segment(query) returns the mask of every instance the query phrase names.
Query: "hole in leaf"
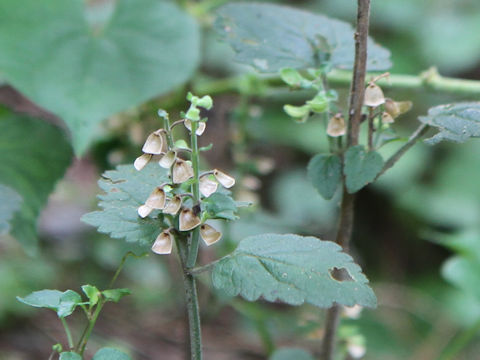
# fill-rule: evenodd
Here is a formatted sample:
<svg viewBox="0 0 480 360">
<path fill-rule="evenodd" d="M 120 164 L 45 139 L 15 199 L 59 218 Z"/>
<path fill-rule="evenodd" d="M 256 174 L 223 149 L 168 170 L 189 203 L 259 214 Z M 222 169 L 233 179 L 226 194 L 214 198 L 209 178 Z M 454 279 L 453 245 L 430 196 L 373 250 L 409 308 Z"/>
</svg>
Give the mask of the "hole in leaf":
<svg viewBox="0 0 480 360">
<path fill-rule="evenodd" d="M 354 280 L 350 275 L 347 269 L 343 268 L 338 269 L 340 268 L 333 267 L 335 268 L 329 269 L 330 276 L 334 279 L 334 280 L 342 282 L 345 281 L 354 281 Z"/>
</svg>

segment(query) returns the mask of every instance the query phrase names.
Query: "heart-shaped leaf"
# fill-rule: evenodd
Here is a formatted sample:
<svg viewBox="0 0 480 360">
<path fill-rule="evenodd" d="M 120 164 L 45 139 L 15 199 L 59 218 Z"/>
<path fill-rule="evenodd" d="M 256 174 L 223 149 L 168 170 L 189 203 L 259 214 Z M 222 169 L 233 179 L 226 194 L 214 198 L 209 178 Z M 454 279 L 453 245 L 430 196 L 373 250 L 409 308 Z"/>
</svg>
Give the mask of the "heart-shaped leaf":
<svg viewBox="0 0 480 360">
<path fill-rule="evenodd" d="M 373 181 L 383 168 L 384 162 L 380 154 L 375 151 L 369 151 L 368 153 L 362 145 L 358 145 L 349 148 L 345 153 L 344 162 L 344 174 L 346 178 L 346 186 L 349 193 L 354 193 L 358 191 L 369 183 Z"/>
<path fill-rule="evenodd" d="M 313 237 L 304 237 L 297 235 L 264 234 L 250 237 L 242 240 L 235 251 L 222 259 L 215 265 L 212 276 L 214 286 L 232 296 L 239 295 L 250 301 L 254 301 L 261 297 L 268 301 L 274 301 L 278 300 L 293 305 L 299 305 L 306 302 L 319 307 L 328 308 L 335 303 L 351 306 L 358 304 L 363 306 L 376 307 L 376 298 L 360 268 L 348 254 L 342 252 L 341 246 L 329 241 L 323 241 Z M 336 271 L 347 273 L 343 281 L 337 280 Z"/>
<path fill-rule="evenodd" d="M 103 348 L 99 350 L 95 354 L 92 360 L 131 360 L 131 357 L 125 353 L 119 350 L 112 348 Z"/>
<path fill-rule="evenodd" d="M 166 92 L 189 79 L 198 64 L 199 56 L 199 33 L 195 21 L 169 1 L 147 0 L 118 0 L 112 15 L 103 26 L 89 25 L 85 17 L 84 0 L 6 0 L 0 2 L 0 70 L 4 80 L 10 83 L 35 102 L 63 118 L 72 133 L 73 143 L 77 154 L 83 153 L 97 132 L 96 127 L 100 121 L 113 114 L 139 104 L 153 97 Z"/>
<path fill-rule="evenodd" d="M 276 72 L 284 68 L 317 68 L 328 62 L 338 69 L 352 69 L 354 61 L 354 31 L 351 25 L 342 21 L 288 7 L 270 4 L 256 3 L 233 3 L 222 6 L 218 12 L 219 17 L 215 25 L 216 29 L 225 41 L 229 43 L 236 52 L 236 60 L 253 66 L 261 72 Z M 369 48 L 368 69 L 372 71 L 388 69 L 391 65 L 389 51 L 381 47 L 369 39 Z"/>
<path fill-rule="evenodd" d="M 445 140 L 462 143 L 471 138 L 475 138 L 480 137 L 480 102 L 463 102 L 437 106 L 429 109 L 428 115 L 419 118 L 420 121 L 438 129 L 439 133 L 424 142 L 433 145 Z"/>
<path fill-rule="evenodd" d="M 341 182 L 342 176 L 342 166 L 340 156 L 334 155 L 318 154 L 311 159 L 307 167 L 309 180 L 326 201 L 332 198 Z"/>
</svg>

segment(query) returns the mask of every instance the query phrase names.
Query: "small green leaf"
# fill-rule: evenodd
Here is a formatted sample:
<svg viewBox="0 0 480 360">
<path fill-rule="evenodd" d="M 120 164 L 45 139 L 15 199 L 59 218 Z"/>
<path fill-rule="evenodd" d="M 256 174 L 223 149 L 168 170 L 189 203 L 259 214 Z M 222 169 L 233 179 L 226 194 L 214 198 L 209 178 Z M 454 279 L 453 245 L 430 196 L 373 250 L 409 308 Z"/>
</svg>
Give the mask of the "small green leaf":
<svg viewBox="0 0 480 360">
<path fill-rule="evenodd" d="M 64 352 L 60 354 L 60 356 L 59 360 L 82 360 L 82 358 L 79 354 L 72 352 Z"/>
<path fill-rule="evenodd" d="M 102 348 L 96 352 L 92 360 L 131 360 L 131 357 L 125 353 L 119 350 L 112 348 Z"/>
<path fill-rule="evenodd" d="M 222 38 L 230 44 L 236 53 L 236 61 L 254 66 L 261 72 L 275 73 L 283 68 L 305 69 L 310 68 L 318 68 L 328 63 L 339 69 L 352 69 L 354 61 L 354 30 L 351 25 L 342 21 L 284 6 L 258 3 L 233 3 L 222 6 L 218 12 L 219 16 L 215 24 L 215 28 Z M 369 50 L 368 67 L 369 71 L 385 70 L 391 67 L 390 52 L 376 44 L 373 40 L 369 38 Z"/>
<path fill-rule="evenodd" d="M 40 291 L 36 291 L 30 294 L 23 298 L 17 296 L 17 300 L 27 305 L 35 307 L 51 309 L 57 311 L 58 307 L 60 303 L 60 299 L 63 294 L 60 290 L 41 290 Z"/>
<path fill-rule="evenodd" d="M 0 184 L 0 235 L 2 235 L 9 232 L 10 228 L 9 222 L 12 218 L 15 212 L 20 209 L 22 198 L 13 190 L 9 187 Z"/>
<path fill-rule="evenodd" d="M 311 354 L 304 350 L 299 348 L 280 348 L 275 351 L 272 355 L 269 360 L 314 360 L 314 359 Z"/>
<path fill-rule="evenodd" d="M 379 174 L 383 167 L 384 162 L 380 154 L 375 151 L 366 152 L 365 148 L 361 144 L 350 148 L 346 151 L 345 155 L 344 174 L 346 178 L 346 186 L 349 193 L 354 193 L 358 191 L 369 183 L 375 180 L 376 176 Z"/>
<path fill-rule="evenodd" d="M 306 105 L 300 106 L 295 106 L 287 104 L 283 108 L 286 113 L 290 116 L 297 119 L 302 119 L 308 117 L 308 116 L 310 112 L 310 106 Z"/>
<path fill-rule="evenodd" d="M 89 285 L 83 285 L 82 288 L 82 290 L 89 300 L 90 306 L 95 306 L 98 302 L 100 296 L 100 292 L 95 286 Z"/>
<path fill-rule="evenodd" d="M 280 70 L 280 76 L 283 81 L 290 86 L 295 87 L 300 87 L 303 81 L 307 80 L 303 78 L 298 71 L 292 68 L 284 68 Z"/>
<path fill-rule="evenodd" d="M 202 201 L 202 205 L 204 209 L 207 213 L 208 217 L 212 219 L 217 219 L 234 220 L 238 218 L 235 214 L 239 205 L 230 197 L 232 196 L 217 192 Z"/>
<path fill-rule="evenodd" d="M 110 289 L 102 291 L 102 294 L 107 301 L 117 302 L 123 297 L 132 293 L 131 292 L 130 290 L 126 288 L 121 288 L 119 289 Z"/>
<path fill-rule="evenodd" d="M 460 143 L 464 142 L 470 138 L 475 138 L 480 137 L 480 102 L 466 102 L 464 103 L 456 103 L 437 106 L 429 109 L 427 116 L 419 117 L 420 121 L 437 129 L 439 132 L 429 139 L 424 141 L 432 146 L 444 140 Z"/>
<path fill-rule="evenodd" d="M 329 105 L 329 101 L 326 93 L 322 91 L 322 92 L 318 93 L 313 99 L 306 102 L 306 104 L 310 107 L 312 111 L 319 113 L 322 113 L 328 110 Z"/>
<path fill-rule="evenodd" d="M 376 298 L 360 268 L 348 254 L 342 252 L 340 246 L 330 241 L 323 241 L 313 237 L 306 237 L 290 234 L 286 235 L 270 234 L 250 236 L 242 241 L 234 252 L 220 260 L 216 265 L 212 274 L 213 284 L 216 288 L 221 289 L 228 295 L 234 296 L 239 294 L 251 302 L 261 297 L 270 302 L 278 300 L 293 305 L 299 305 L 306 302 L 319 307 L 327 308 L 336 303 L 348 306 L 359 305 L 370 307 L 376 307 Z M 335 269 L 349 275 L 342 281 L 336 280 L 334 273 Z"/>
<path fill-rule="evenodd" d="M 57 312 L 57 315 L 62 318 L 71 315 L 79 304 L 82 303 L 82 299 L 80 295 L 76 292 L 72 290 L 67 290 L 60 296 L 60 301 Z"/>
<path fill-rule="evenodd" d="M 342 179 L 342 166 L 340 156 L 334 155 L 318 154 L 311 159 L 307 167 L 309 180 L 326 201 L 331 199 L 335 193 Z"/>
</svg>

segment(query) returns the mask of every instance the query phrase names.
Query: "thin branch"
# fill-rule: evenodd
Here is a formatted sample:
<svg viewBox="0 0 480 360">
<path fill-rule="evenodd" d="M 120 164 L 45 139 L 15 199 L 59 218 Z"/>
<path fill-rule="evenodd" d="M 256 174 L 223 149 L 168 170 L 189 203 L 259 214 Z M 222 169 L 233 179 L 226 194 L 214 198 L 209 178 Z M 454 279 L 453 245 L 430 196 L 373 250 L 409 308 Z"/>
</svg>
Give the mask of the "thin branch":
<svg viewBox="0 0 480 360">
<path fill-rule="evenodd" d="M 211 270 L 219 261 L 223 259 L 224 258 L 222 258 L 211 262 L 205 265 L 188 269 L 187 270 L 188 273 L 193 276 L 197 276 L 203 273 Z"/>
</svg>

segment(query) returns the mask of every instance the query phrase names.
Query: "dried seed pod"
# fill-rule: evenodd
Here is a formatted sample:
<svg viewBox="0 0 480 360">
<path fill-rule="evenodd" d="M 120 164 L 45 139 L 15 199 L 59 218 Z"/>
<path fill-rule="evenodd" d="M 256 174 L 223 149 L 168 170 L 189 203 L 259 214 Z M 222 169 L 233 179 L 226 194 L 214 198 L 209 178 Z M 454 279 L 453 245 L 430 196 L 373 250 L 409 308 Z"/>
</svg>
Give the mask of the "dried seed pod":
<svg viewBox="0 0 480 360">
<path fill-rule="evenodd" d="M 171 150 L 170 150 L 162 157 L 158 163 L 162 168 L 168 169 L 172 166 L 176 159 L 176 152 Z"/>
<path fill-rule="evenodd" d="M 147 217 L 153 210 L 154 209 L 146 205 L 141 205 L 137 210 L 138 214 L 141 218 L 144 218 Z"/>
<path fill-rule="evenodd" d="M 153 209 L 163 209 L 165 206 L 166 198 L 165 191 L 160 187 L 156 187 L 152 192 L 147 199 L 145 203 L 145 205 Z"/>
<path fill-rule="evenodd" d="M 154 253 L 159 254 L 170 254 L 172 251 L 174 239 L 174 237 L 170 231 L 170 229 L 169 229 L 162 231 L 157 237 L 151 248 Z"/>
<path fill-rule="evenodd" d="M 180 208 L 182 204 L 182 199 L 179 195 L 175 195 L 168 201 L 163 210 L 163 213 L 166 214 L 176 215 L 180 209 Z"/>
<path fill-rule="evenodd" d="M 213 173 L 216 179 L 222 186 L 226 188 L 230 188 L 235 185 L 235 179 L 232 177 L 221 171 L 217 169 L 215 169 L 214 168 Z"/>
<path fill-rule="evenodd" d="M 192 209 L 188 209 L 186 208 L 181 211 L 179 218 L 179 227 L 180 231 L 187 231 L 191 230 L 195 228 L 201 224 L 201 222 L 200 218 L 196 215 L 195 214 Z"/>
<path fill-rule="evenodd" d="M 394 122 L 394 118 L 387 112 L 383 112 L 382 115 L 381 119 L 383 124 L 390 124 Z"/>
<path fill-rule="evenodd" d="M 134 162 L 134 166 L 137 171 L 139 171 L 143 169 L 149 162 L 152 158 L 153 155 L 151 154 L 142 154 L 141 156 L 137 157 L 135 161 Z"/>
<path fill-rule="evenodd" d="M 215 193 L 218 187 L 218 183 L 210 178 L 208 174 L 205 176 L 201 177 L 199 183 L 199 187 L 200 191 L 203 196 L 208 197 L 212 194 Z"/>
<path fill-rule="evenodd" d="M 340 113 L 339 113 L 332 117 L 331 117 L 327 126 L 327 134 L 332 137 L 337 137 L 345 135 L 346 131 L 346 127 L 344 118 L 342 114 Z"/>
<path fill-rule="evenodd" d="M 379 86 L 372 82 L 370 82 L 365 91 L 364 100 L 364 105 L 371 107 L 377 107 L 385 103 L 385 98 L 382 90 Z"/>
<path fill-rule="evenodd" d="M 391 115 L 394 119 L 403 114 L 409 111 L 412 107 L 412 102 L 410 101 L 405 101 L 397 102 L 389 98 L 388 98 L 386 99 L 385 100 L 385 111 Z"/>
<path fill-rule="evenodd" d="M 157 155 L 167 152 L 168 148 L 164 130 L 160 129 L 149 135 L 142 149 L 143 152 L 145 153 Z"/>
<path fill-rule="evenodd" d="M 220 240 L 222 236 L 222 233 L 218 231 L 214 228 L 211 226 L 207 224 L 202 224 L 200 228 L 200 235 L 206 244 L 207 245 L 209 246 Z"/>
<path fill-rule="evenodd" d="M 203 121 L 198 121 L 197 124 L 196 136 L 201 136 L 204 132 L 206 128 L 206 123 Z M 191 132 L 192 127 L 191 120 L 187 119 L 185 119 L 184 124 L 187 129 Z"/>
<path fill-rule="evenodd" d="M 172 175 L 172 177 L 173 183 L 178 184 L 182 183 L 186 181 L 194 176 L 194 172 L 192 167 L 189 163 L 182 159 L 178 158 L 177 158 L 173 166 Z"/>
</svg>

